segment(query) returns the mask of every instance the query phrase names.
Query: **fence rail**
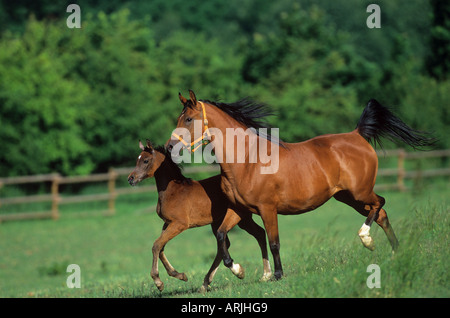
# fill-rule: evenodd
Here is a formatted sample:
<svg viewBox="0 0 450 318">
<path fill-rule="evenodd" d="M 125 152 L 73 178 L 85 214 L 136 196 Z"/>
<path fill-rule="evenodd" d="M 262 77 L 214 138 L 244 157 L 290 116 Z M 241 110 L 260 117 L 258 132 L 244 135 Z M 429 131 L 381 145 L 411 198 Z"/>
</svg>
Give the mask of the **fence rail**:
<svg viewBox="0 0 450 318">
<path fill-rule="evenodd" d="M 450 168 L 444 168 L 424 170 L 421 169 L 409 171 L 405 169 L 405 160 L 413 160 L 435 158 L 439 158 L 450 157 L 450 149 L 444 150 L 438 150 L 426 152 L 407 152 L 403 149 L 394 149 L 396 150 L 377 151 L 378 158 L 384 158 L 397 157 L 397 168 L 387 168 L 378 170 L 377 177 L 395 177 L 397 178 L 395 183 L 383 184 L 375 184 L 375 191 L 395 190 L 404 191 L 408 190 L 405 184 L 405 179 L 415 179 L 442 176 L 450 176 Z"/>
<path fill-rule="evenodd" d="M 6 185 L 16 185 L 47 182 L 51 183 L 51 193 L 47 194 L 0 198 L 0 206 L 28 203 L 51 202 L 51 210 L 47 211 L 31 212 L 8 213 L 0 214 L 0 224 L 2 221 L 32 219 L 51 218 L 57 220 L 60 216 L 59 205 L 78 203 L 101 201 L 108 201 L 108 209 L 99 211 L 105 215 L 113 215 L 115 212 L 115 202 L 118 196 L 156 191 L 156 185 L 142 186 L 135 188 L 128 187 L 124 188 L 116 188 L 116 182 L 118 177 L 126 176 L 132 171 L 134 167 L 128 168 L 111 168 L 108 173 L 95 174 L 84 176 L 62 176 L 57 173 L 27 176 L 0 178 L 0 189 Z M 107 182 L 108 193 L 63 196 L 60 193 L 60 185 L 84 183 L 91 183 L 94 182 Z M 186 167 L 183 171 L 187 174 L 193 174 L 201 172 L 212 173 L 219 173 L 219 167 L 215 165 L 210 165 L 202 167 Z"/>
<path fill-rule="evenodd" d="M 39 175 L 4 178 L 0 178 L 0 189 L 6 185 L 20 185 L 22 184 L 51 182 L 51 193 L 47 194 L 0 198 L 0 206 L 11 205 L 26 203 L 51 202 L 51 210 L 47 211 L 14 213 L 0 214 L 0 221 L 30 219 L 51 218 L 56 220 L 60 217 L 60 213 L 59 209 L 60 205 L 84 202 L 103 201 L 108 201 L 108 209 L 100 212 L 106 215 L 113 215 L 115 212 L 115 203 L 118 196 L 126 195 L 130 194 L 156 191 L 156 185 L 143 186 L 136 188 L 127 187 L 117 188 L 116 183 L 118 177 L 129 175 L 133 168 L 111 168 L 108 173 L 95 174 L 84 176 L 73 176 L 65 177 L 56 173 Z M 396 182 L 387 184 L 376 184 L 374 189 L 378 191 L 389 190 L 393 190 L 406 191 L 405 179 L 426 178 L 440 176 L 450 176 L 450 168 L 408 171 L 405 168 L 405 160 L 410 160 L 430 158 L 450 157 L 450 149 L 446 150 L 439 150 L 427 152 L 407 152 L 401 149 L 381 151 L 376 153 L 381 158 L 397 157 L 397 168 L 379 169 L 378 173 L 378 177 L 396 177 Z M 90 183 L 92 182 L 107 182 L 108 192 L 106 193 L 65 196 L 61 196 L 60 191 L 60 185 L 83 183 Z M 219 165 L 209 165 L 198 167 L 186 167 L 184 171 L 187 174 L 195 174 L 200 172 L 215 173 L 219 173 Z"/>
</svg>

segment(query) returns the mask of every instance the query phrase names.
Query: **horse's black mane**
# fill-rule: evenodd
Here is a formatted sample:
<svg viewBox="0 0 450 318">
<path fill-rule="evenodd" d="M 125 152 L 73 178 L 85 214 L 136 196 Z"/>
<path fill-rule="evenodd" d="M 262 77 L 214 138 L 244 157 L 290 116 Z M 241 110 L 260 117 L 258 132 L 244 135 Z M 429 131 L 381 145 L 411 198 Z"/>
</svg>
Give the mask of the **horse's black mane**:
<svg viewBox="0 0 450 318">
<path fill-rule="evenodd" d="M 267 121 L 267 117 L 274 115 L 274 113 L 267 104 L 261 103 L 255 101 L 247 97 L 232 103 L 226 103 L 214 101 L 206 100 L 201 100 L 201 101 L 212 105 L 217 107 L 236 120 L 247 127 L 256 129 L 263 128 L 271 128 L 271 125 Z M 191 101 L 188 101 L 185 105 L 185 107 L 192 107 Z M 267 133 L 267 136 L 261 136 L 267 139 L 270 137 L 270 133 Z M 279 145 L 283 146 L 283 145 L 280 139 Z"/>
<path fill-rule="evenodd" d="M 252 100 L 248 98 L 245 98 L 232 103 L 227 103 L 205 100 L 204 102 L 208 103 L 215 106 L 219 108 L 236 120 L 241 123 L 248 127 L 252 127 L 256 129 L 261 128 L 270 128 L 270 126 L 266 120 L 267 117 L 273 115 L 272 110 L 265 104 L 259 103 Z"/>
</svg>

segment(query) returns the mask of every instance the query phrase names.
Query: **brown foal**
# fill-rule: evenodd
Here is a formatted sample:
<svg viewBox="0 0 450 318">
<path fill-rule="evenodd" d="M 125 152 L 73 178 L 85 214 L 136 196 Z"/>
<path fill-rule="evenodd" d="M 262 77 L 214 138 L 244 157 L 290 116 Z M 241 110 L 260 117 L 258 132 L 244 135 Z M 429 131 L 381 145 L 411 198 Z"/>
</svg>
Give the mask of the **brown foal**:
<svg viewBox="0 0 450 318">
<path fill-rule="evenodd" d="M 129 184 L 133 186 L 146 178 L 155 177 L 158 194 L 157 214 L 164 222 L 162 232 L 159 238 L 155 241 L 152 249 L 153 257 L 151 276 L 160 292 L 165 287 L 159 277 L 158 266 L 158 255 L 168 274 L 183 281 L 188 281 L 185 273 L 178 273 L 169 262 L 164 253 L 164 247 L 170 240 L 187 229 L 211 224 L 212 230 L 215 236 L 226 214 L 233 222 L 256 238 L 262 252 L 264 273 L 261 280 L 268 280 L 272 275 L 268 256 L 264 229 L 254 222 L 251 215 L 247 212 L 245 217 L 241 218 L 230 208 L 227 200 L 220 188 L 220 175 L 197 181 L 186 178 L 182 175 L 180 168 L 174 163 L 163 147 L 153 148 L 148 140 L 145 148 L 140 141 L 139 145 L 142 150 L 137 160 L 136 167 L 130 174 L 128 178 Z M 200 291 L 207 291 L 208 287 L 212 281 L 222 258 L 222 251 L 218 241 L 217 253 L 209 271 L 206 275 Z M 242 279 L 244 275 L 244 270 L 239 264 L 233 263 L 229 266 L 234 275 Z M 225 245 L 229 247 L 230 243 L 227 238 Z"/>
</svg>

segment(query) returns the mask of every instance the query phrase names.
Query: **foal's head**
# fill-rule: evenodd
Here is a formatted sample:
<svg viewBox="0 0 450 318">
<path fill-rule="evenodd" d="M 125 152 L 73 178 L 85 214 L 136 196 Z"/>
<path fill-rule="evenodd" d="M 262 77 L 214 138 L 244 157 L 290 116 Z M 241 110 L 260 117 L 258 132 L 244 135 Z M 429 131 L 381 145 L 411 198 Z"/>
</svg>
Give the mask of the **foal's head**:
<svg viewBox="0 0 450 318">
<path fill-rule="evenodd" d="M 134 170 L 130 174 L 128 177 L 129 184 L 133 186 L 146 178 L 153 177 L 155 172 L 159 167 L 164 160 L 164 155 L 158 156 L 158 151 L 155 150 L 149 140 L 147 139 L 145 148 L 141 141 L 139 141 L 139 146 L 142 150 L 137 160 L 136 166 Z"/>
</svg>

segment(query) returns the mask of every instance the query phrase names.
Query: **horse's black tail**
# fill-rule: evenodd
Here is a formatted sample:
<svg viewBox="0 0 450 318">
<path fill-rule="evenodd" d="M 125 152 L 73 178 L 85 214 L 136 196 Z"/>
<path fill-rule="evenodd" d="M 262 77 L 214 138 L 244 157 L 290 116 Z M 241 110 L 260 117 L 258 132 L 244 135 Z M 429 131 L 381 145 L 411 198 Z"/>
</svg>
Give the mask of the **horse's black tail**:
<svg viewBox="0 0 450 318">
<path fill-rule="evenodd" d="M 361 136 L 376 146 L 377 143 L 382 149 L 382 143 L 380 138 L 384 137 L 396 143 L 401 141 L 418 150 L 426 150 L 423 148 L 433 146 L 437 140 L 430 135 L 429 133 L 416 130 L 406 125 L 402 120 L 397 117 L 387 108 L 383 106 L 374 99 L 371 99 L 365 108 L 360 118 L 356 128 Z"/>
</svg>

